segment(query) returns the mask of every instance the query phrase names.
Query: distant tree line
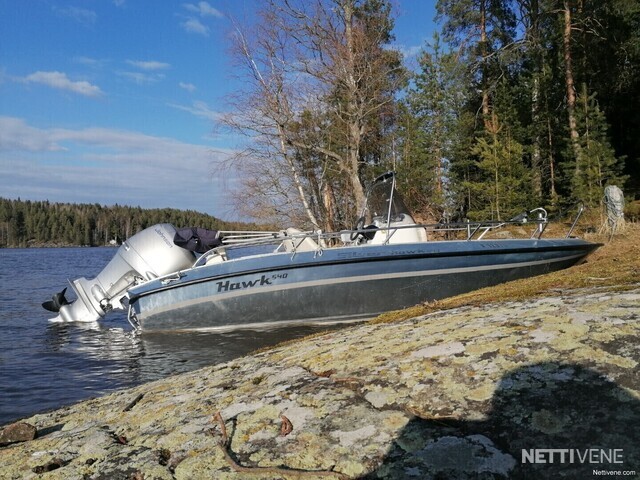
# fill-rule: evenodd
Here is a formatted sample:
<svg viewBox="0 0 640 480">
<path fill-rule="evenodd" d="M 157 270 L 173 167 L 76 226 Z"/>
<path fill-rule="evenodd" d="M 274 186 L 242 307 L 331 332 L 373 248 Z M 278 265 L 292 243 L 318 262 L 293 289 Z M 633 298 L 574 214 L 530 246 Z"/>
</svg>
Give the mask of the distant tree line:
<svg viewBox="0 0 640 480">
<path fill-rule="evenodd" d="M 578 201 L 597 207 L 608 184 L 618 184 L 632 201 L 640 191 L 640 2 L 624 0 L 440 0 L 436 2 L 438 30 L 411 65 L 393 46 L 394 13 L 392 0 L 266 0 L 251 23 L 235 23 L 231 39 L 242 90 L 230 98 L 230 114 L 221 119 L 226 126 L 246 136 L 247 143 L 232 161 L 244 173 L 242 186 L 235 196 L 245 214 L 277 223 L 291 223 L 330 230 L 352 226 L 368 181 L 386 170 L 397 170 L 400 189 L 411 207 L 422 219 L 437 220 L 453 216 L 506 218 L 526 208 L 541 206 L 558 211 Z"/>
<path fill-rule="evenodd" d="M 212 216 L 189 210 L 185 211 L 174 209 L 145 209 L 134 207 L 114 205 L 53 203 L 48 201 L 28 201 L 0 198 L 0 247 L 59 246 L 103 246 L 115 242 L 119 244 L 137 232 L 157 223 L 172 223 L 176 228 L 196 226 L 214 230 L 235 230 L 258 229 L 259 227 L 253 224 L 222 221 Z"/>
</svg>

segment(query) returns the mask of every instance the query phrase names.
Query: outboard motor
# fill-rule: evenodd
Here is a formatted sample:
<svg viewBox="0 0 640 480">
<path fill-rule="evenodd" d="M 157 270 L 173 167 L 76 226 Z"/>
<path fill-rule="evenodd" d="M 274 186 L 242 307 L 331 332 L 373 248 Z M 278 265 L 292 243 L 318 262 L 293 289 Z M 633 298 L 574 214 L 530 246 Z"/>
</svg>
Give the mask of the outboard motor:
<svg viewBox="0 0 640 480">
<path fill-rule="evenodd" d="M 43 308 L 59 314 L 51 321 L 81 321 L 88 322 L 97 321 L 112 309 L 124 309 L 120 301 L 125 295 L 128 288 L 134 284 L 149 280 L 190 267 L 196 259 L 193 253 L 174 244 L 173 241 L 176 230 L 171 224 L 157 224 L 132 236 L 119 247 L 114 257 L 95 279 L 79 278 L 70 283 L 78 297 L 75 302 L 69 303 L 64 296 L 66 289 L 52 297 L 51 301 L 43 303 Z"/>
</svg>

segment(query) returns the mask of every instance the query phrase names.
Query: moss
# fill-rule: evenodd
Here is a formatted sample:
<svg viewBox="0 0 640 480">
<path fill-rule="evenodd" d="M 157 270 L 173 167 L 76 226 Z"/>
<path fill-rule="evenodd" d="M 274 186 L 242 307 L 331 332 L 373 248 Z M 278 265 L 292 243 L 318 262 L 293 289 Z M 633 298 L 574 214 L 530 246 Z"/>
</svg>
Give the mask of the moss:
<svg viewBox="0 0 640 480">
<path fill-rule="evenodd" d="M 44 433 L 33 441 L 0 450 L 1 477 L 28 478 L 34 469 L 55 461 L 63 465 L 49 475 L 54 478 L 100 477 L 123 478 L 141 471 L 147 478 L 300 478 L 299 474 L 286 475 L 252 474 L 253 467 L 298 469 L 311 479 L 317 470 L 354 477 L 383 478 L 420 474 L 427 478 L 557 478 L 558 474 L 551 466 L 525 466 L 513 462 L 524 448 L 625 448 L 625 470 L 640 463 L 640 432 L 628 426 L 640 424 L 640 377 L 638 373 L 640 329 L 640 289 L 621 294 L 597 287 L 524 302 L 513 300 L 428 314 L 395 323 L 363 324 L 194 372 L 176 376 L 26 419 Z M 570 464 L 561 473 L 567 478 L 582 478 L 591 472 Z M 281 434 L 282 415 L 290 420 L 292 431 Z M 139 394 L 145 394 L 130 411 L 122 412 Z M 238 464 L 231 465 L 223 450 Z M 214 416 L 220 411 L 222 424 Z"/>
</svg>

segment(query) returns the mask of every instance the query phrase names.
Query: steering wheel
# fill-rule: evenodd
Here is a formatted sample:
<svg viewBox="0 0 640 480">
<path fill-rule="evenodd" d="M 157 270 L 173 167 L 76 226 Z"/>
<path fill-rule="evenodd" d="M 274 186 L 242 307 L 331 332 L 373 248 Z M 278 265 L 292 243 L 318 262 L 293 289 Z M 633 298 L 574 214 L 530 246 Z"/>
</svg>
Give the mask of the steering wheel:
<svg viewBox="0 0 640 480">
<path fill-rule="evenodd" d="M 351 241 L 355 241 L 362 233 L 357 230 L 362 230 L 364 227 L 365 221 L 365 217 L 361 216 L 357 221 L 353 230 L 350 235 L 350 239 Z"/>
</svg>

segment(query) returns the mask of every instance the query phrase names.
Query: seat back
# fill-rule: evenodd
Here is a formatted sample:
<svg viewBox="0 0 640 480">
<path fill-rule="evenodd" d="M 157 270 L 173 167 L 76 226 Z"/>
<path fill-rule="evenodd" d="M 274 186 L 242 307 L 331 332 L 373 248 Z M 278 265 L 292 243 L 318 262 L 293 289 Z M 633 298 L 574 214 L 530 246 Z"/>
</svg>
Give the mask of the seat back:
<svg viewBox="0 0 640 480">
<path fill-rule="evenodd" d="M 318 243 L 308 236 L 302 236 L 303 232 L 294 228 L 289 228 L 285 230 L 288 237 L 283 241 L 278 250 L 283 250 L 287 252 L 315 251 L 319 249 Z"/>
<path fill-rule="evenodd" d="M 383 230 L 377 230 L 374 237 L 369 244 L 396 244 L 424 242 L 428 240 L 426 230 L 422 227 L 408 228 L 413 225 L 417 225 L 411 216 L 407 214 L 400 214 L 390 223 L 388 231 L 386 222 L 377 222 L 374 218 L 374 224 Z M 394 229 L 395 226 L 404 228 Z"/>
</svg>

